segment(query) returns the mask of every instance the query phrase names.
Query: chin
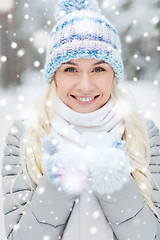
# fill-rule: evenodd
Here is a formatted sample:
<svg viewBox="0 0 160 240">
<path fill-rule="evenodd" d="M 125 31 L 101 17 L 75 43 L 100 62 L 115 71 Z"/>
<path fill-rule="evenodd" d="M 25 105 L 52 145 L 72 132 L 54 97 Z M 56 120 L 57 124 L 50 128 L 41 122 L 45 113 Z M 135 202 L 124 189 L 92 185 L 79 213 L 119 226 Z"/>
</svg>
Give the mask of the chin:
<svg viewBox="0 0 160 240">
<path fill-rule="evenodd" d="M 86 108 L 86 109 L 77 108 L 73 108 L 71 109 L 79 113 L 90 113 L 95 111 L 99 109 L 98 108 L 92 109 L 87 108 L 89 109 Z"/>
</svg>

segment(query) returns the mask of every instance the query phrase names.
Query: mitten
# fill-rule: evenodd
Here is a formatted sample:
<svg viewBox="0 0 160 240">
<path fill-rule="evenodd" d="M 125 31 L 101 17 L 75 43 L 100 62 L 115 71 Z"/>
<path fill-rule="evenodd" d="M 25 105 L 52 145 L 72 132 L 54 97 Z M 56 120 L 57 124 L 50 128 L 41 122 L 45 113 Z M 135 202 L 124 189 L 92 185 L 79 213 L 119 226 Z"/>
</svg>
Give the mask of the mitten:
<svg viewBox="0 0 160 240">
<path fill-rule="evenodd" d="M 47 135 L 47 137 L 42 140 L 41 139 L 43 150 L 43 156 L 42 160 L 43 166 L 43 170 L 47 175 L 50 181 L 51 182 L 61 188 L 67 192 L 71 194 L 79 194 L 83 191 L 86 191 L 89 187 L 88 188 L 89 180 L 88 171 L 84 162 L 84 158 L 82 152 L 83 152 L 81 148 L 75 145 L 70 143 L 66 143 L 61 146 L 61 145 L 57 143 L 56 139 L 52 136 Z"/>
<path fill-rule="evenodd" d="M 115 190 L 119 190 L 128 180 L 130 175 L 130 160 L 128 156 L 124 145 L 122 141 L 123 140 L 116 140 L 109 145 L 105 147 L 104 146 L 102 147 L 98 146 L 94 151 L 94 157 L 88 161 L 87 165 L 89 173 L 91 180 L 91 186 L 92 190 L 98 193 L 103 194 L 105 193 L 110 194 L 114 192 Z"/>
</svg>

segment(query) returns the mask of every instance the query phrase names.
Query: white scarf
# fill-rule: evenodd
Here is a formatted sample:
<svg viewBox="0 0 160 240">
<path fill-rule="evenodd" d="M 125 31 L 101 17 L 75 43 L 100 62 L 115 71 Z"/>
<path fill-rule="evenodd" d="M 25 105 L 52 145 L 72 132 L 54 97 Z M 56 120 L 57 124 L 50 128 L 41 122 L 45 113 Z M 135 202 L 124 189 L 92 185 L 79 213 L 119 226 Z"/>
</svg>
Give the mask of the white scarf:
<svg viewBox="0 0 160 240">
<path fill-rule="evenodd" d="M 122 119 L 122 115 L 112 99 L 110 98 L 108 102 L 104 106 L 97 110 L 93 112 L 89 113 L 78 113 L 74 111 L 67 106 L 57 97 L 55 112 L 55 114 L 51 122 L 52 127 L 51 134 L 57 139 L 59 143 L 64 144 L 70 142 L 79 146 L 83 148 L 89 145 L 96 147 L 97 143 L 101 144 L 101 142 L 111 141 L 116 138 L 121 139 L 124 132 L 124 124 Z M 80 195 L 79 202 L 74 204 L 75 205 L 64 232 L 63 240 L 100 240 L 113 240 L 113 233 L 105 217 L 97 199 L 94 195 L 85 192 Z"/>
</svg>

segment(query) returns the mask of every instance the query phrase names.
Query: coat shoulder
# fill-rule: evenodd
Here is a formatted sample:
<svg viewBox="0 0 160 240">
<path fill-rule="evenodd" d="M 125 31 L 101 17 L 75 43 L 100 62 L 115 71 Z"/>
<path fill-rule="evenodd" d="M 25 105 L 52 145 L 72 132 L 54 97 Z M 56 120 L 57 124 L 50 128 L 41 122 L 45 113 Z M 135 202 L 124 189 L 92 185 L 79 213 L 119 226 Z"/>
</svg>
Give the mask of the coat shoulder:
<svg viewBox="0 0 160 240">
<path fill-rule="evenodd" d="M 149 139 L 150 139 L 155 136 L 158 135 L 156 136 L 160 135 L 160 131 L 158 127 L 156 125 L 153 120 L 149 119 L 145 119 L 145 120 L 147 127 Z"/>
<path fill-rule="evenodd" d="M 21 139 L 25 129 L 27 123 L 27 119 L 23 120 L 19 119 L 19 120 L 14 121 L 12 125 L 9 128 L 7 136 L 5 140 L 6 145 L 9 145 L 19 147 L 19 143 Z"/>
<path fill-rule="evenodd" d="M 2 168 L 2 174 L 3 178 L 4 176 L 13 174 L 13 171 L 12 173 L 13 168 L 12 167 L 9 172 L 7 169 L 8 169 L 7 166 L 13 165 L 17 173 L 20 167 L 21 163 L 20 152 L 20 145 L 21 139 L 23 135 L 25 128 L 26 121 L 24 120 L 16 120 L 9 128 L 8 133 L 5 139 L 5 145 L 3 153 Z"/>
</svg>

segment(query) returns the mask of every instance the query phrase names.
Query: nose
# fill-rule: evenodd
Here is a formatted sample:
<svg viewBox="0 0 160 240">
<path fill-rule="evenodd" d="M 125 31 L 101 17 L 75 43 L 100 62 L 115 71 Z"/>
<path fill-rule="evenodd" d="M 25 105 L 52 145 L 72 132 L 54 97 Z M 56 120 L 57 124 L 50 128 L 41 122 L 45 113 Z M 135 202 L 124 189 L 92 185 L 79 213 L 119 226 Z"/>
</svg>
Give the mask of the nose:
<svg viewBox="0 0 160 240">
<path fill-rule="evenodd" d="M 81 75 L 77 84 L 77 90 L 82 91 L 82 92 L 87 94 L 91 92 L 94 88 L 94 86 L 93 82 L 90 77 L 87 73 L 85 73 Z"/>
</svg>

